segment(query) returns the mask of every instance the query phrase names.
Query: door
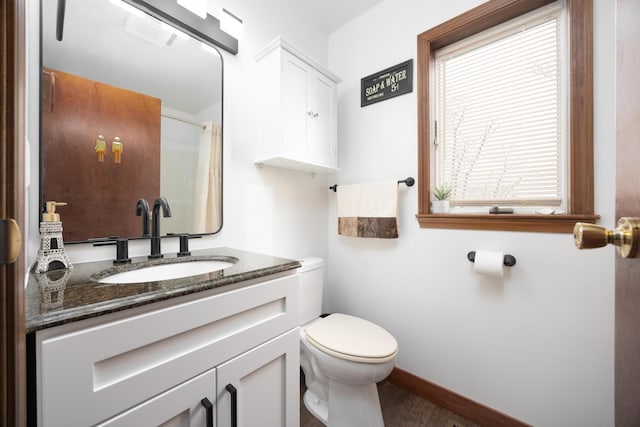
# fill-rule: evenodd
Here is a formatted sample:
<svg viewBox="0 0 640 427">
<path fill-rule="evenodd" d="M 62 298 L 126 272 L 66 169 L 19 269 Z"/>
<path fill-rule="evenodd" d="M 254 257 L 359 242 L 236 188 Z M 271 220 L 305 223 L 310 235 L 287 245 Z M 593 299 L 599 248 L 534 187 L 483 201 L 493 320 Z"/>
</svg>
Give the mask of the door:
<svg viewBox="0 0 640 427">
<path fill-rule="evenodd" d="M 0 94 L 0 160 L 0 221 L 10 218 L 15 219 L 20 230 L 24 230 L 24 93 L 25 87 L 24 52 L 25 42 L 24 27 L 25 0 L 8 0 L 0 3 Z M 17 260 L 12 263 L 0 264 L 0 365 L 0 425 L 22 427 L 26 422 L 25 350 L 23 285 L 24 269 L 24 249 L 20 249 Z M 6 253 L 6 241 L 1 240 L 0 253 Z"/>
<path fill-rule="evenodd" d="M 117 235 L 125 237 L 141 235 L 140 221 L 119 221 L 119 219 L 132 218 L 138 199 L 154 200 L 161 192 L 161 99 L 45 67 L 42 73 L 42 120 L 41 125 L 42 195 L 43 201 L 62 201 L 69 205 L 61 211 L 65 242 L 84 241 L 95 237 Z M 116 144 L 116 138 L 120 138 L 122 151 L 118 158 L 113 151 Z M 103 148 L 98 150 L 98 138 Z M 114 227 L 114 220 L 119 222 L 118 227 Z"/>
<path fill-rule="evenodd" d="M 637 166 L 640 162 L 640 87 L 637 78 L 640 67 L 640 53 L 638 49 L 640 42 L 640 2 L 636 0 L 617 0 L 616 9 L 616 130 L 617 142 L 616 217 L 640 217 L 640 170 Z M 615 418 L 617 427 L 640 426 L 640 254 L 635 258 L 622 258 L 616 255 L 615 330 Z"/>
<path fill-rule="evenodd" d="M 298 427 L 300 420 L 299 385 L 299 332 L 296 328 L 253 349 L 217 367 L 217 427 Z"/>
</svg>

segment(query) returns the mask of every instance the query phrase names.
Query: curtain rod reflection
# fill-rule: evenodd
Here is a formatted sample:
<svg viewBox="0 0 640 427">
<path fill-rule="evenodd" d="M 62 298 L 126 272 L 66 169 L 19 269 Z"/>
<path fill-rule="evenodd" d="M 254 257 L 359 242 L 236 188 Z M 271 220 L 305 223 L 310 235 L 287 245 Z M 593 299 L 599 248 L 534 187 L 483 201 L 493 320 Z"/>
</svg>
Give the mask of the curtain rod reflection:
<svg viewBox="0 0 640 427">
<path fill-rule="evenodd" d="M 203 128 L 201 129 L 206 129 L 206 125 L 202 123 L 197 122 L 186 119 L 180 117 L 165 113 L 162 113 L 161 116 L 171 119 L 183 122 L 195 126 Z"/>
</svg>

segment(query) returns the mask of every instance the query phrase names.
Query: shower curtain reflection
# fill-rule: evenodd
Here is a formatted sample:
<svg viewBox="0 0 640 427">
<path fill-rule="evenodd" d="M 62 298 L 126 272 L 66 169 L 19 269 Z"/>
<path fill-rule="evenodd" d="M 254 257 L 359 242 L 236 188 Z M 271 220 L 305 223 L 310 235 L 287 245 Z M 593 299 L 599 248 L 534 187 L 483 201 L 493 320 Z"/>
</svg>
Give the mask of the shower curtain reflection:
<svg viewBox="0 0 640 427">
<path fill-rule="evenodd" d="M 221 125 L 206 121 L 206 127 L 201 134 L 198 160 L 196 172 L 194 202 L 194 212 L 192 233 L 208 233 L 217 231 L 221 225 L 221 163 L 220 159 L 222 143 Z"/>
</svg>

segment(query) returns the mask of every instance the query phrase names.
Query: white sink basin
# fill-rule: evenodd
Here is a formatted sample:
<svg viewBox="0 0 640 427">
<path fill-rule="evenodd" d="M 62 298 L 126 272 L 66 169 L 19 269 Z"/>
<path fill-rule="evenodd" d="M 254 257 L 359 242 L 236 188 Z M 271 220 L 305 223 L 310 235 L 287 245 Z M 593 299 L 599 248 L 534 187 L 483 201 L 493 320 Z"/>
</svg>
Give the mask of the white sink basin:
<svg viewBox="0 0 640 427">
<path fill-rule="evenodd" d="M 202 261 L 192 261 L 154 265 L 111 275 L 99 280 L 100 283 L 113 284 L 122 284 L 148 282 L 166 280 L 181 278 L 214 272 L 235 265 L 231 262 L 212 260 L 204 260 Z"/>
</svg>

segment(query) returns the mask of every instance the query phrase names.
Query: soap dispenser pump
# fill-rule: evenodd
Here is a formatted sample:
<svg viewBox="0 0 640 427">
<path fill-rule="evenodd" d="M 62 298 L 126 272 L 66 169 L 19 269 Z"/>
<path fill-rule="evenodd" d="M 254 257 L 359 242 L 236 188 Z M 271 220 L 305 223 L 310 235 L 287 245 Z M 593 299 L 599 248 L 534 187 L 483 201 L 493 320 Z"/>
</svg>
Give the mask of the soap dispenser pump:
<svg viewBox="0 0 640 427">
<path fill-rule="evenodd" d="M 59 269 L 63 268 L 70 269 L 73 267 L 65 252 L 62 234 L 63 229 L 60 214 L 56 212 L 56 207 L 61 206 L 66 206 L 65 202 L 46 201 L 46 211 L 42 216 L 42 220 L 40 223 L 40 228 L 41 242 L 36 261 L 32 269 L 34 273 L 43 273 L 53 269 Z M 52 263 L 56 263 L 57 265 L 52 266 Z"/>
</svg>

